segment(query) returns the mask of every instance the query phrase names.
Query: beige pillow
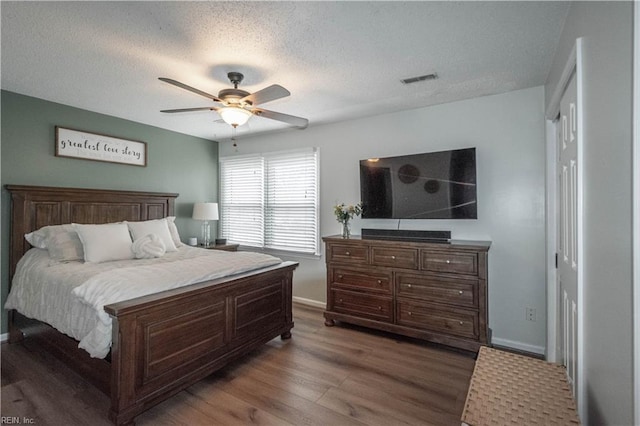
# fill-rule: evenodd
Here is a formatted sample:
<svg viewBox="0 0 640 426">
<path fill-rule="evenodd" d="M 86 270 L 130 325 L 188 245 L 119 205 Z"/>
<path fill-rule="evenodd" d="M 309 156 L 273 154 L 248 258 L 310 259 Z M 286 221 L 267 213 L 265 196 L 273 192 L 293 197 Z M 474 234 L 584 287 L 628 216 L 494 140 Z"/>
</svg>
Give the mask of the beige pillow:
<svg viewBox="0 0 640 426">
<path fill-rule="evenodd" d="M 47 246 L 50 258 L 54 260 L 62 262 L 80 260 L 84 260 L 84 253 L 83 246 L 76 231 L 61 231 L 59 232 L 52 232 L 49 236 Z"/>
<path fill-rule="evenodd" d="M 47 249 L 51 258 L 57 261 L 63 261 L 82 260 L 84 257 L 83 246 L 72 224 L 66 224 L 62 225 L 52 225 L 43 227 L 35 231 L 25 235 L 25 239 L 33 246 L 38 248 Z"/>
</svg>

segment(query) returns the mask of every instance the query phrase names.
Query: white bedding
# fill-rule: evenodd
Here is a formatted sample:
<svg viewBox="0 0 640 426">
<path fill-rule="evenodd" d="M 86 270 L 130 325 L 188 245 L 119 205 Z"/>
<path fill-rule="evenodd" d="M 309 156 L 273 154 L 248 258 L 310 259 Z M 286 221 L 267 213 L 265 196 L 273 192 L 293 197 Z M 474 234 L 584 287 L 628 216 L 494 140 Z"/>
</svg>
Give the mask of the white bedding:
<svg viewBox="0 0 640 426">
<path fill-rule="evenodd" d="M 106 305 L 195 283 L 270 266 L 282 262 L 278 258 L 263 254 L 248 252 L 230 252 L 181 246 L 176 252 L 169 253 L 159 258 L 114 261 L 94 264 L 77 261 L 59 263 L 51 260 L 46 249 L 34 248 L 28 251 L 19 262 L 5 308 L 17 310 L 25 316 L 43 321 L 80 342 L 79 347 L 86 350 L 92 357 L 103 358 L 109 353 L 111 342 L 111 317 L 102 309 Z"/>
</svg>

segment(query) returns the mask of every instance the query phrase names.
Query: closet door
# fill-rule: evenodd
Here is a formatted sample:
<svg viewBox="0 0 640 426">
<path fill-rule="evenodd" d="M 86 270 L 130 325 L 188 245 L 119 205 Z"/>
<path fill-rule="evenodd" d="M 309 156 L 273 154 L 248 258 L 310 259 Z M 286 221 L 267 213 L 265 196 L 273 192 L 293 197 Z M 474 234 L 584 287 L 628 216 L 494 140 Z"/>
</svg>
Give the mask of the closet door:
<svg viewBox="0 0 640 426">
<path fill-rule="evenodd" d="M 579 310 L 577 293 L 578 273 L 578 168 L 578 123 L 576 74 L 573 74 L 560 101 L 560 116 L 557 123 L 558 129 L 558 148 L 559 152 L 557 165 L 558 177 L 558 221 L 559 227 L 558 231 L 557 263 L 558 269 L 557 273 L 558 297 L 560 312 L 558 324 L 559 328 L 558 332 L 560 349 L 563 364 L 566 368 L 569 381 L 575 396 L 577 387 L 578 349 L 578 314 Z"/>
</svg>

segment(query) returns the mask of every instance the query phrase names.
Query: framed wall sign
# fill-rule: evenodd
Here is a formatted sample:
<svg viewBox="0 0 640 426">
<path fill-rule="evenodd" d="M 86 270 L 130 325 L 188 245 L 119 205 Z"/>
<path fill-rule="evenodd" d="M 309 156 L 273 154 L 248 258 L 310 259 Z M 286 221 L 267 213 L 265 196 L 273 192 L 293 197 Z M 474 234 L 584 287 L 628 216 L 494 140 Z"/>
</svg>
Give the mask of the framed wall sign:
<svg viewBox="0 0 640 426">
<path fill-rule="evenodd" d="M 56 126 L 56 137 L 55 156 L 125 164 L 145 167 L 147 164 L 147 147 L 146 142 L 125 139 Z"/>
</svg>

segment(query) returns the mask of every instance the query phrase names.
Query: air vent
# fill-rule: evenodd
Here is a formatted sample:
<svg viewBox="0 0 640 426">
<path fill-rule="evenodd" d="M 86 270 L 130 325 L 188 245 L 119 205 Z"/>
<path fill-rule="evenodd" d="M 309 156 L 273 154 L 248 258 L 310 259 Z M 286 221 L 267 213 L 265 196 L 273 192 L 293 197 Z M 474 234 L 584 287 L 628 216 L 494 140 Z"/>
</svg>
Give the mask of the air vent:
<svg viewBox="0 0 640 426">
<path fill-rule="evenodd" d="M 430 74 L 424 75 L 416 77 L 414 77 L 403 79 L 400 81 L 404 84 L 408 84 L 429 80 L 434 80 L 438 78 L 437 74 L 436 73 L 432 73 Z"/>
</svg>

